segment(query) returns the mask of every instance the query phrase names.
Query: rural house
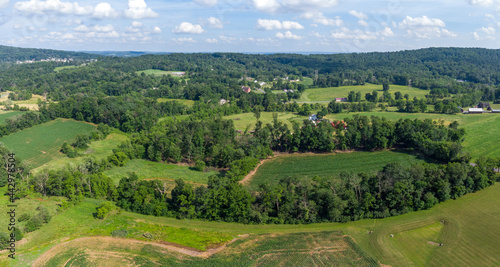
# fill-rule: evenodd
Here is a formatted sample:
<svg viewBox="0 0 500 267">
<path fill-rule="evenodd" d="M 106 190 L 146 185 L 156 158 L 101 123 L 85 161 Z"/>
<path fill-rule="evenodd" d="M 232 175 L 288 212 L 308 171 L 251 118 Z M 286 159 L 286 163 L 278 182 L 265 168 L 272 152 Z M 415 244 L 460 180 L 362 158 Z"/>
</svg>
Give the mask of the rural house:
<svg viewBox="0 0 500 267">
<path fill-rule="evenodd" d="M 247 86 L 243 86 L 241 87 L 243 91 L 247 93 L 251 92 L 251 88 Z"/>
<path fill-rule="evenodd" d="M 317 120 L 317 116 L 318 115 L 314 114 L 310 116 L 309 115 L 309 120 L 312 121 L 316 121 Z"/>
<path fill-rule="evenodd" d="M 476 106 L 479 108 L 488 109 L 486 110 L 491 110 L 491 108 L 490 103 L 484 102 L 478 102 L 480 103 Z"/>
<path fill-rule="evenodd" d="M 469 109 L 468 113 L 471 114 L 480 114 L 480 113 L 482 114 L 484 112 L 482 108 L 469 108 Z"/>
<path fill-rule="evenodd" d="M 226 100 L 222 98 L 221 100 L 220 98 L 219 105 L 223 105 L 228 102 L 226 101 L 228 100 Z"/>
<path fill-rule="evenodd" d="M 346 98 L 336 98 L 335 101 L 338 102 L 346 102 L 349 100 Z"/>
</svg>

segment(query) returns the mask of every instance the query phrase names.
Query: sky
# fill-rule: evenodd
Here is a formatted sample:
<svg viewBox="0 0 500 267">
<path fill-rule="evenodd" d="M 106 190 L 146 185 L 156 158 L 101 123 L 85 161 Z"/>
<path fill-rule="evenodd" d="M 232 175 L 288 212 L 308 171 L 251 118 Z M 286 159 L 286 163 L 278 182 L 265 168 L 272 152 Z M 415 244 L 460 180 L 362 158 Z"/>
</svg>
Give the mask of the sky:
<svg viewBox="0 0 500 267">
<path fill-rule="evenodd" d="M 189 1 L 173 0 L 95 0 L 77 2 L 70 0 L 28 0 L 22 1 L 0 0 L 0 44 L 9 46 L 56 49 L 78 51 L 144 51 L 167 52 L 306 52 L 339 53 L 406 50 L 430 47 L 470 47 L 499 48 L 497 38 L 500 38 L 500 0 L 348 0 L 193 0 Z"/>
</svg>

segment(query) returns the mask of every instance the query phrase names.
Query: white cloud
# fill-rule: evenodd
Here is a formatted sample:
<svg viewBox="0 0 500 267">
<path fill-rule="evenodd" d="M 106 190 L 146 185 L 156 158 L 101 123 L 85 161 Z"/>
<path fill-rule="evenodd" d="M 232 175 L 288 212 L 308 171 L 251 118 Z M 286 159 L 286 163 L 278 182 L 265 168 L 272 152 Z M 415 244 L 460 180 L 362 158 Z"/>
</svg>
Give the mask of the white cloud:
<svg viewBox="0 0 500 267">
<path fill-rule="evenodd" d="M 367 20 L 368 18 L 369 17 L 365 14 L 360 12 L 358 12 L 354 10 L 350 10 L 352 11 L 347 12 L 351 15 L 358 18 L 358 19 L 363 20 Z"/>
<path fill-rule="evenodd" d="M 99 18 L 113 18 L 118 16 L 118 13 L 112 8 L 110 4 L 106 3 L 99 3 L 95 8 L 93 14 L 94 17 Z"/>
<path fill-rule="evenodd" d="M 7 7 L 10 1 L 8 0 L 0 0 L 0 8 L 4 8 Z"/>
<path fill-rule="evenodd" d="M 209 27 L 216 28 L 221 28 L 219 29 L 223 28 L 223 24 L 222 21 L 217 18 L 213 17 L 209 17 L 211 18 L 208 18 L 208 23 Z"/>
<path fill-rule="evenodd" d="M 217 4 L 217 0 L 194 0 L 195 3 L 205 6 L 213 6 Z"/>
<path fill-rule="evenodd" d="M 114 30 L 114 29 L 113 25 L 109 24 L 108 25 L 102 26 L 97 25 L 92 28 L 94 31 L 99 32 L 113 32 Z"/>
<path fill-rule="evenodd" d="M 299 40 L 303 38 L 302 36 L 295 35 L 290 32 L 291 31 L 286 31 L 284 34 L 280 32 L 278 32 L 275 36 L 280 39 L 288 39 Z"/>
<path fill-rule="evenodd" d="M 155 26 L 153 30 L 153 33 L 158 34 L 162 32 L 161 28 L 160 28 L 157 26 Z"/>
<path fill-rule="evenodd" d="M 185 37 L 183 38 L 176 38 L 170 39 L 174 42 L 178 44 L 191 43 L 195 43 L 196 41 L 194 39 L 190 38 L 185 38 Z"/>
<path fill-rule="evenodd" d="M 325 36 L 317 32 L 311 32 L 310 35 L 318 38 L 324 38 Z"/>
<path fill-rule="evenodd" d="M 425 16 L 413 18 L 408 16 L 398 25 L 402 29 L 406 29 L 406 36 L 410 38 L 422 39 L 426 39 L 444 37 L 455 37 L 458 35 L 444 28 L 446 25 L 442 20 L 434 18 L 429 18 Z"/>
<path fill-rule="evenodd" d="M 426 16 L 413 18 L 409 16 L 405 16 L 407 17 L 398 25 L 402 28 L 407 28 L 428 27 L 445 27 L 445 23 L 442 20 L 438 19 L 429 18 Z"/>
<path fill-rule="evenodd" d="M 186 22 L 182 22 L 181 24 L 175 27 L 172 31 L 174 33 L 179 33 L 196 34 L 200 34 L 204 32 L 203 28 L 199 24 L 193 25 L 192 23 Z"/>
<path fill-rule="evenodd" d="M 218 43 L 218 40 L 214 38 L 209 38 L 205 40 L 207 41 L 205 42 L 213 44 L 215 43 Z"/>
<path fill-rule="evenodd" d="M 142 22 L 134 21 L 133 21 L 131 25 L 133 27 L 142 27 L 143 25 L 143 23 Z"/>
<path fill-rule="evenodd" d="M 319 10 L 330 7 L 338 5 L 338 0 L 253 0 L 254 7 L 258 10 L 264 12 L 270 13 L 281 12 L 285 13 L 288 12 L 295 12 L 315 10 Z"/>
<path fill-rule="evenodd" d="M 301 18 L 310 19 L 311 19 L 316 23 L 317 23 L 328 26 L 340 26 L 344 23 L 343 22 L 338 16 L 333 19 L 325 17 L 323 13 L 321 12 L 306 12 L 301 15 Z"/>
<path fill-rule="evenodd" d="M 287 30 L 292 29 L 299 29 L 297 30 L 304 29 L 304 28 L 300 23 L 292 21 L 285 21 L 281 22 L 277 20 L 258 19 L 256 28 L 259 29 L 268 30 L 283 29 Z"/>
<path fill-rule="evenodd" d="M 89 30 L 90 29 L 86 26 L 84 25 L 80 25 L 74 28 L 74 30 L 78 32 L 88 32 Z"/>
<path fill-rule="evenodd" d="M 472 5 L 475 5 L 488 6 L 493 4 L 493 0 L 467 0 L 468 3 Z"/>
<path fill-rule="evenodd" d="M 494 40 L 495 38 L 496 31 L 495 28 L 491 27 L 484 27 L 480 28 L 475 30 L 477 31 L 473 32 L 473 37 L 477 40 L 485 40 L 489 39 L 490 40 Z"/>
<path fill-rule="evenodd" d="M 368 23 L 364 20 L 359 20 L 358 23 L 358 25 L 363 26 L 368 26 Z"/>
<path fill-rule="evenodd" d="M 377 39 L 378 34 L 377 33 L 358 30 L 353 31 L 345 27 L 343 27 L 339 30 L 331 33 L 331 36 L 335 39 L 349 39 L 355 41 L 364 41 Z"/>
<path fill-rule="evenodd" d="M 33 0 L 25 1 L 17 2 L 14 6 L 15 9 L 23 12 L 30 13 L 56 12 L 64 14 L 79 15 L 86 15 L 90 14 L 94 11 L 94 7 L 88 6 L 82 7 L 76 2 L 62 2 L 59 0 L 49 0 L 45 1 Z"/>
<path fill-rule="evenodd" d="M 394 36 L 394 34 L 392 30 L 388 27 L 385 27 L 384 30 L 381 31 L 380 34 L 381 35 L 385 37 L 389 37 Z"/>
<path fill-rule="evenodd" d="M 224 42 L 226 43 L 230 43 L 235 40 L 237 39 L 235 38 L 230 36 L 220 35 L 219 34 L 219 39 Z"/>
<path fill-rule="evenodd" d="M 152 18 L 160 16 L 155 12 L 150 8 L 149 8 L 144 0 L 129 0 L 128 2 L 128 6 L 129 8 L 125 11 L 125 15 L 127 18 L 136 19 Z"/>
</svg>

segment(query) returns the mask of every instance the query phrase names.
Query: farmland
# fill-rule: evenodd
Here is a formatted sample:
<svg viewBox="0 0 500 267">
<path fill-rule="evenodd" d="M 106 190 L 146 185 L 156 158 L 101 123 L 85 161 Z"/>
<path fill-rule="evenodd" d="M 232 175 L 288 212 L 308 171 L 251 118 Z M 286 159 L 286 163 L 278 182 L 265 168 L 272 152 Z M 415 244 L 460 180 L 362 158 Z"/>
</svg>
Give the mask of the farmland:
<svg viewBox="0 0 500 267">
<path fill-rule="evenodd" d="M 182 75 L 180 76 L 172 73 L 177 72 L 184 72 L 182 71 L 166 71 L 155 69 L 147 69 L 149 70 L 144 70 L 138 71 L 135 73 L 139 74 L 143 73 L 147 75 L 162 76 L 167 75 L 171 75 L 174 77 L 181 77 Z"/>
<path fill-rule="evenodd" d="M 306 89 L 299 100 L 296 102 L 301 103 L 313 103 L 330 102 L 336 98 L 347 97 L 350 91 L 360 92 L 364 101 L 366 93 L 371 93 L 376 90 L 380 96 L 383 94 L 382 85 L 370 84 L 366 84 L 362 86 L 346 86 L 338 87 L 318 88 Z M 390 85 L 390 89 L 389 91 L 394 98 L 394 93 L 400 91 L 403 95 L 408 94 L 410 98 L 423 98 L 429 91 L 416 88 L 412 88 L 405 86 L 394 85 Z"/>
<path fill-rule="evenodd" d="M 127 162 L 125 166 L 121 167 L 115 167 L 105 172 L 106 175 L 113 179 L 116 185 L 121 178 L 125 177 L 129 173 L 134 172 L 138 175 L 139 179 L 157 179 L 169 181 L 173 188 L 175 179 L 183 179 L 188 182 L 196 184 L 196 185 L 207 184 L 208 178 L 211 175 L 219 173 L 215 171 L 201 172 L 195 171 L 187 166 L 181 166 L 148 161 L 146 160 L 135 159 Z"/>
<path fill-rule="evenodd" d="M 256 121 L 257 121 L 253 113 L 245 113 L 241 114 L 237 114 L 224 117 L 224 119 L 233 120 L 234 125 L 236 130 L 245 130 L 250 124 L 250 130 L 254 128 Z M 291 129 L 292 125 L 291 121 L 302 122 L 306 117 L 302 116 L 289 112 L 278 112 L 278 120 L 282 122 L 287 125 Z M 262 112 L 260 119 L 265 126 L 268 123 L 273 123 L 273 112 Z"/>
<path fill-rule="evenodd" d="M 192 107 L 194 105 L 195 101 L 191 100 L 179 99 L 172 99 L 162 98 L 158 98 L 158 100 L 157 100 L 159 103 L 175 101 L 181 104 L 185 105 L 189 107 Z"/>
<path fill-rule="evenodd" d="M 255 174 L 251 179 L 248 185 L 250 190 L 257 190 L 259 185 L 263 183 L 270 184 L 277 184 L 279 180 L 288 177 L 307 177 L 311 178 L 315 176 L 326 178 L 337 178 L 342 171 L 347 171 L 355 173 L 362 172 L 373 173 L 382 169 L 385 165 L 395 162 L 399 162 L 406 166 L 423 161 L 412 155 L 401 152 L 389 151 L 379 151 L 377 152 L 360 152 L 327 154 L 295 154 L 276 157 L 267 161 L 259 167 Z"/>
<path fill-rule="evenodd" d="M 9 118 L 13 119 L 18 116 L 24 113 L 25 112 L 19 111 L 0 111 L 0 124 L 5 124 L 5 119 Z"/>
<path fill-rule="evenodd" d="M 89 124 L 72 120 L 58 119 L 53 121 L 32 127 L 0 138 L 0 142 L 4 143 L 6 147 L 15 153 L 17 157 L 23 159 L 25 163 L 32 168 L 38 167 L 50 161 L 61 158 L 67 157 L 59 151 L 64 142 L 71 142 L 76 135 L 88 133 L 96 128 Z"/>
</svg>

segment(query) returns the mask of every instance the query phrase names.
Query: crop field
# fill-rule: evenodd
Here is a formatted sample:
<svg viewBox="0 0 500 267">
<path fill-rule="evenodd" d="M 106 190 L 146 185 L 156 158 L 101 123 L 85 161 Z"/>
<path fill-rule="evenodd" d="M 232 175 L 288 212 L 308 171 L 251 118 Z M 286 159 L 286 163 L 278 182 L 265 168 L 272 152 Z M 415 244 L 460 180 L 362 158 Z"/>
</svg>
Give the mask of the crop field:
<svg viewBox="0 0 500 267">
<path fill-rule="evenodd" d="M 16 117 L 24 113 L 25 112 L 19 111 L 0 111 L 0 124 L 5 124 L 5 119 L 10 118 L 14 119 Z"/>
<path fill-rule="evenodd" d="M 200 172 L 193 170 L 187 166 L 180 166 L 172 164 L 167 164 L 136 159 L 127 162 L 125 166 L 113 168 L 104 172 L 104 174 L 112 178 L 116 185 L 120 180 L 128 175 L 128 173 L 135 172 L 139 177 L 139 179 L 155 179 L 164 180 L 173 186 L 176 179 L 183 179 L 188 182 L 198 185 L 206 185 L 208 181 L 208 177 L 211 175 L 218 174 L 216 171 Z"/>
<path fill-rule="evenodd" d="M 191 100 L 181 99 L 175 99 L 159 98 L 157 101 L 160 103 L 166 102 L 170 102 L 175 101 L 181 104 L 185 105 L 189 107 L 192 107 L 194 105 L 195 101 Z"/>
<path fill-rule="evenodd" d="M 0 138 L 0 142 L 4 143 L 6 147 L 15 153 L 17 157 L 23 159 L 26 164 L 32 168 L 38 167 L 50 161 L 67 156 L 59 152 L 63 142 L 71 142 L 79 134 L 85 134 L 91 132 L 95 127 L 89 124 L 72 120 L 56 119 L 56 120 L 32 127 Z"/>
<path fill-rule="evenodd" d="M 112 150 L 118 147 L 120 144 L 128 139 L 127 135 L 120 131 L 115 129 L 112 133 L 108 135 L 106 139 L 97 141 L 92 141 L 87 150 L 83 154 L 85 155 L 78 157 L 74 158 L 70 158 L 65 156 L 59 157 L 44 164 L 43 165 L 32 170 L 33 174 L 43 169 L 60 169 L 68 165 L 76 165 L 83 161 L 87 157 L 93 157 L 99 160 L 108 156 L 112 154 Z"/>
<path fill-rule="evenodd" d="M 249 124 L 251 130 L 255 128 L 256 119 L 253 113 L 244 113 L 242 114 L 237 114 L 223 117 L 224 119 L 233 120 L 235 129 L 239 130 L 244 131 Z M 278 116 L 278 120 L 285 124 L 287 124 L 290 130 L 293 127 L 291 121 L 296 121 L 300 123 L 307 118 L 290 112 L 277 112 Z M 261 116 L 260 119 L 264 125 L 268 124 L 273 122 L 273 112 L 261 112 Z"/>
<path fill-rule="evenodd" d="M 259 185 L 263 183 L 270 184 L 277 184 L 282 178 L 291 177 L 307 177 L 311 178 L 317 176 L 327 178 L 337 178 L 342 171 L 347 171 L 355 173 L 363 172 L 372 173 L 382 170 L 383 167 L 389 163 L 398 162 L 405 166 L 410 166 L 411 164 L 424 161 L 415 156 L 401 152 L 391 151 L 378 151 L 376 152 L 357 152 L 329 154 L 294 154 L 276 157 L 268 160 L 260 166 L 254 175 L 249 181 L 248 186 L 250 190 L 257 190 Z"/>
<path fill-rule="evenodd" d="M 361 92 L 363 101 L 366 93 L 372 93 L 375 89 L 380 97 L 383 94 L 382 85 L 370 84 L 366 84 L 362 86 L 348 86 L 338 87 L 318 88 L 306 89 L 299 100 L 296 102 L 301 103 L 329 102 L 337 98 L 344 97 L 348 97 L 349 91 Z M 429 91 L 416 88 L 411 88 L 406 86 L 394 85 L 390 85 L 389 91 L 394 98 L 394 93 L 398 91 L 402 93 L 402 95 L 408 94 L 412 99 L 415 97 L 419 98 L 423 98 Z"/>
<path fill-rule="evenodd" d="M 173 76 L 174 77 L 181 77 L 177 75 L 172 74 L 174 73 L 172 72 L 185 72 L 183 71 L 166 71 L 154 69 L 150 69 L 146 70 L 143 70 L 135 72 L 138 74 L 144 73 L 147 75 L 153 75 L 158 76 L 169 75 L 169 74 Z"/>
</svg>

